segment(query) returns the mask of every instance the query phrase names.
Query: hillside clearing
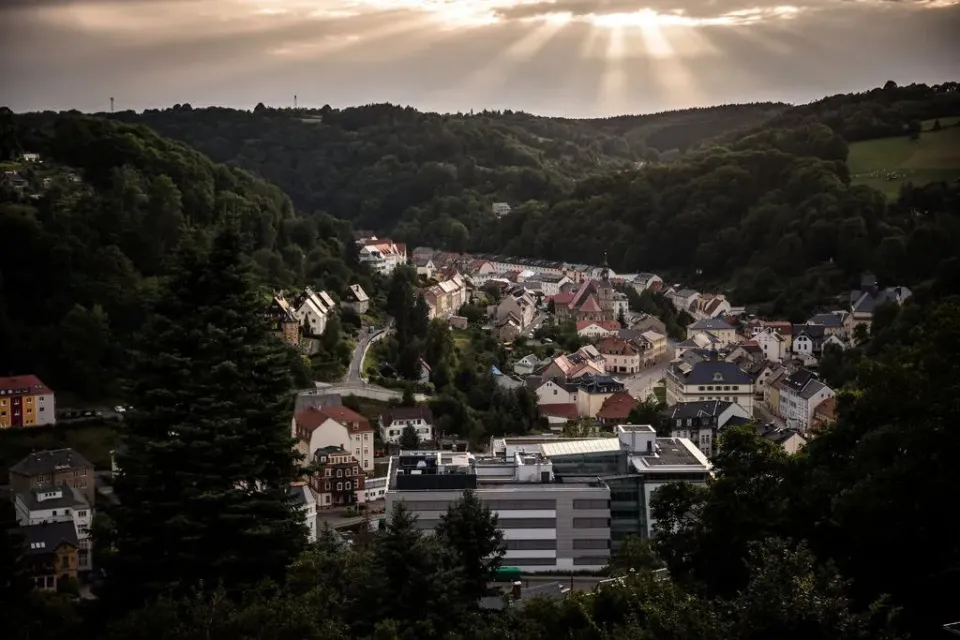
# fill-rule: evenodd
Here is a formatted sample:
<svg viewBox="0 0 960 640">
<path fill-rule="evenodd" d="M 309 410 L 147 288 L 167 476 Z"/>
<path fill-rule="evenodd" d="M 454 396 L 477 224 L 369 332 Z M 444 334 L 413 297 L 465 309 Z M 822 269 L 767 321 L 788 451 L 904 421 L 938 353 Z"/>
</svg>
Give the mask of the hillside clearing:
<svg viewBox="0 0 960 640">
<path fill-rule="evenodd" d="M 853 183 L 866 185 L 881 191 L 888 197 L 896 198 L 903 183 L 910 182 L 921 184 L 940 180 L 949 181 L 960 178 L 960 126 L 951 126 L 938 132 L 924 131 L 918 141 L 911 141 L 906 137 L 886 138 L 857 142 L 850 145 L 848 161 Z M 943 127 L 951 118 L 945 118 L 940 120 Z"/>
</svg>

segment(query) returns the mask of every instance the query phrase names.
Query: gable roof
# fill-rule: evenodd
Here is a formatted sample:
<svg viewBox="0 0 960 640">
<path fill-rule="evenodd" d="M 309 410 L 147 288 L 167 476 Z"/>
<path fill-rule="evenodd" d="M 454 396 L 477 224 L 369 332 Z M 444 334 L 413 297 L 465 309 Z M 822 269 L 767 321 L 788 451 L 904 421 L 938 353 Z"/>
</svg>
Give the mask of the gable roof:
<svg viewBox="0 0 960 640">
<path fill-rule="evenodd" d="M 675 371 L 685 384 L 713 384 L 717 383 L 728 384 L 752 384 L 750 377 L 734 363 L 711 360 L 706 360 L 694 364 L 688 373 L 684 373 L 675 367 Z"/>
<path fill-rule="evenodd" d="M 369 422 L 366 418 L 346 406 L 327 406 L 322 408 L 312 407 L 295 415 L 296 422 L 307 429 L 311 433 L 327 420 L 332 420 L 344 426 L 356 426 L 356 431 L 372 431 Z"/>
<path fill-rule="evenodd" d="M 600 320 L 602 321 L 590 320 L 581 320 L 576 323 L 576 328 L 578 332 L 583 330 L 593 325 L 595 325 L 602 329 L 609 331 L 619 331 L 621 328 L 619 322 L 611 320 L 609 321 Z"/>
<path fill-rule="evenodd" d="M 383 412 L 380 416 L 380 419 L 383 424 L 388 425 L 398 420 L 410 420 L 421 419 L 428 423 L 433 423 L 433 417 L 431 409 L 428 406 L 422 405 L 411 407 L 392 407 Z"/>
<path fill-rule="evenodd" d="M 660 415 L 665 418 L 672 419 L 681 419 L 707 417 L 716 417 L 735 403 L 734 402 L 715 400 L 708 400 L 706 401 L 681 402 L 660 411 Z"/>
<path fill-rule="evenodd" d="M 719 318 L 703 318 L 687 326 L 687 328 L 697 330 L 728 330 L 733 328 L 730 324 Z"/>
<path fill-rule="evenodd" d="M 601 340 L 597 345 L 598 350 L 603 354 L 612 355 L 618 355 L 633 356 L 639 354 L 639 350 L 634 344 L 629 341 L 620 339 L 615 337 L 608 337 Z"/>
<path fill-rule="evenodd" d="M 357 302 L 362 302 L 369 301 L 369 297 L 359 284 L 349 285 L 349 290 L 352 295 Z"/>
<path fill-rule="evenodd" d="M 807 320 L 807 325 L 818 325 L 830 328 L 838 328 L 843 326 L 843 319 L 839 313 L 822 313 L 821 314 L 817 314 Z"/>
<path fill-rule="evenodd" d="M 595 297 L 591 293 L 587 298 L 581 306 L 579 310 L 584 313 L 597 313 L 601 312 L 601 308 L 598 303 Z"/>
<path fill-rule="evenodd" d="M 542 404 L 537 407 L 538 411 L 541 416 L 564 418 L 571 420 L 575 419 L 579 416 L 576 403 L 554 403 L 552 404 Z"/>
<path fill-rule="evenodd" d="M 9 470 L 22 475 L 31 476 L 53 473 L 55 470 L 77 468 L 93 468 L 93 464 L 71 448 L 63 448 L 65 449 L 49 450 L 33 452 L 22 459 Z"/>
<path fill-rule="evenodd" d="M 52 393 L 52 390 L 48 387 L 35 375 L 23 375 L 19 376 L 0 377 L 0 395 L 9 395 L 15 392 L 22 392 L 26 394 L 45 394 Z"/>
<path fill-rule="evenodd" d="M 65 544 L 78 548 L 79 546 L 76 528 L 73 520 L 61 522 L 51 522 L 20 527 L 15 531 L 23 537 L 25 555 L 30 556 L 43 555 L 55 552 L 61 546 Z"/>
<path fill-rule="evenodd" d="M 605 420 L 626 420 L 632 410 L 637 404 L 637 400 L 625 391 L 619 391 L 605 399 L 596 417 Z"/>
</svg>

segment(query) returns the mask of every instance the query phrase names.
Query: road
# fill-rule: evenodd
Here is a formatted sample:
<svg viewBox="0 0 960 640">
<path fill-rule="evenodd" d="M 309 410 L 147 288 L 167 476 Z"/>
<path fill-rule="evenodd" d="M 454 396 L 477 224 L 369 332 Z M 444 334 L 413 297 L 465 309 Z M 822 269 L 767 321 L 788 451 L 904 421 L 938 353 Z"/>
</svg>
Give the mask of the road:
<svg viewBox="0 0 960 640">
<path fill-rule="evenodd" d="M 353 354 L 344 382 L 360 383 L 364 383 L 362 367 L 366 352 L 372 341 L 386 331 L 382 329 L 371 332 L 367 329 L 362 335 L 355 348 Z"/>
<path fill-rule="evenodd" d="M 523 333 L 524 337 L 531 339 L 536 330 L 540 328 L 545 321 L 551 316 L 545 312 L 540 312 L 534 319 L 528 327 Z"/>
<path fill-rule="evenodd" d="M 649 368 L 645 369 L 638 373 L 628 376 L 617 376 L 625 385 L 627 392 L 633 396 L 645 401 L 653 387 L 664 375 L 666 369 L 672 359 L 675 344 L 672 340 L 668 340 L 666 353 L 661 360 Z"/>
<path fill-rule="evenodd" d="M 536 586 L 544 584 L 557 582 L 573 591 L 593 591 L 599 581 L 603 579 L 603 577 L 578 575 L 528 575 L 523 576 L 520 580 L 524 583 L 524 587 Z"/>
</svg>

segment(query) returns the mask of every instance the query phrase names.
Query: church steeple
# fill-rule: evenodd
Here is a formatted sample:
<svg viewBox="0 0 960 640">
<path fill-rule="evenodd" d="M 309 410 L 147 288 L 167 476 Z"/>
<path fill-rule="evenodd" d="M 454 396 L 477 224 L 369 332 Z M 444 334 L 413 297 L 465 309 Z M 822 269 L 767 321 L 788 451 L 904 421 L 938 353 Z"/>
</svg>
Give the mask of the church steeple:
<svg viewBox="0 0 960 640">
<path fill-rule="evenodd" d="M 610 277 L 610 270 L 608 262 L 607 251 L 604 251 L 603 263 L 602 267 L 601 276 L 601 282 L 608 282 Z"/>
</svg>

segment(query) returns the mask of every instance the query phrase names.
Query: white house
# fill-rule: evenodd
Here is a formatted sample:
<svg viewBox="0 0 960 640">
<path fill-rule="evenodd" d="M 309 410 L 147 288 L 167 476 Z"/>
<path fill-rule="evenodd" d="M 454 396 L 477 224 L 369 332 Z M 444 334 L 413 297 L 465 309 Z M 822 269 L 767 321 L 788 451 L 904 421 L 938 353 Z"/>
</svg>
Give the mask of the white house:
<svg viewBox="0 0 960 640">
<path fill-rule="evenodd" d="M 369 307 L 369 297 L 359 284 L 349 285 L 347 294 L 343 301 L 343 305 L 352 308 L 356 313 L 361 314 L 366 313 Z"/>
<path fill-rule="evenodd" d="M 547 273 L 535 273 L 533 276 L 525 278 L 524 284 L 539 283 L 539 289 L 542 294 L 547 297 L 556 296 L 564 285 L 573 282 L 566 276 L 561 274 Z"/>
<path fill-rule="evenodd" d="M 308 530 L 308 538 L 309 542 L 315 542 L 317 539 L 317 497 L 314 491 L 304 482 L 297 482 L 291 484 L 289 491 L 292 502 L 300 511 L 303 514 L 304 522 Z"/>
<path fill-rule="evenodd" d="M 765 359 L 779 364 L 788 355 L 787 342 L 778 332 L 771 328 L 764 328 L 752 338 L 762 350 Z"/>
<path fill-rule="evenodd" d="M 583 320 L 576 323 L 577 332 L 578 336 L 590 339 L 597 339 L 617 335 L 621 328 L 619 322 L 613 320 L 607 321 L 587 320 Z"/>
<path fill-rule="evenodd" d="M 805 369 L 801 369 L 784 379 L 779 396 L 779 408 L 781 417 L 786 421 L 787 427 L 798 430 L 803 434 L 810 428 L 815 409 L 825 400 L 835 396 L 835 392 L 819 380 L 815 374 Z"/>
<path fill-rule="evenodd" d="M 426 406 L 416 406 L 414 407 L 392 407 L 380 415 L 378 424 L 381 438 L 384 442 L 398 444 L 407 426 L 412 426 L 421 442 L 429 442 L 433 440 L 433 417 L 430 408 Z"/>
<path fill-rule="evenodd" d="M 363 471 L 372 471 L 374 467 L 374 433 L 367 419 L 347 407 L 337 406 L 327 407 L 310 407 L 295 414 L 292 420 L 292 435 L 297 439 L 298 449 L 308 460 L 312 460 L 317 450 L 329 446 L 340 446 L 360 463 Z"/>
<path fill-rule="evenodd" d="M 305 334 L 311 336 L 321 336 L 325 330 L 328 319 L 335 306 L 334 300 L 324 290 L 318 293 L 307 287 L 302 293 L 295 298 L 293 313 L 303 328 Z"/>
<path fill-rule="evenodd" d="M 538 398 L 537 405 L 577 403 L 577 394 L 576 387 L 571 387 L 572 391 L 567 389 L 565 385 L 559 384 L 553 380 L 548 380 L 538 387 L 535 392 Z"/>
<path fill-rule="evenodd" d="M 666 401 L 669 406 L 684 402 L 695 402 L 707 400 L 718 400 L 738 403 L 749 413 L 753 412 L 754 394 L 753 380 L 737 364 L 723 361 L 709 360 L 691 364 L 684 362 L 674 362 L 666 369 Z"/>
<path fill-rule="evenodd" d="M 362 264 L 366 264 L 373 270 L 383 275 L 389 275 L 397 266 L 405 263 L 407 259 L 405 245 L 396 243 L 389 239 L 381 239 L 374 236 L 359 240 L 359 260 Z"/>
<path fill-rule="evenodd" d="M 540 360 L 536 355 L 531 353 L 518 360 L 513 366 L 514 372 L 518 375 L 522 376 L 531 374 L 539 364 Z"/>
<path fill-rule="evenodd" d="M 92 548 L 91 527 L 93 516 L 93 509 L 89 504 L 81 490 L 64 485 L 57 487 L 36 488 L 16 494 L 14 501 L 17 521 L 21 527 L 49 522 L 74 522 L 79 543 L 78 556 L 78 570 L 83 571 L 92 570 Z"/>
<path fill-rule="evenodd" d="M 363 503 L 369 503 L 380 500 L 384 500 L 389 478 L 386 476 L 376 478 L 367 478 L 364 483 L 363 498 Z"/>
</svg>

